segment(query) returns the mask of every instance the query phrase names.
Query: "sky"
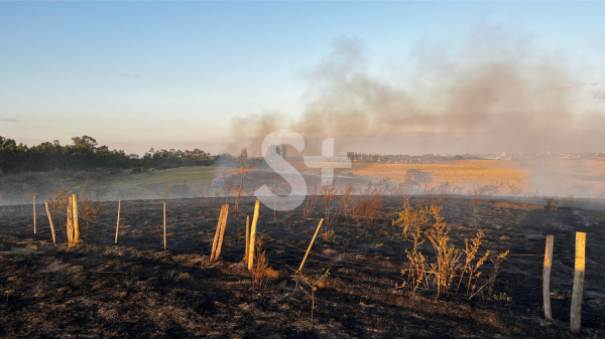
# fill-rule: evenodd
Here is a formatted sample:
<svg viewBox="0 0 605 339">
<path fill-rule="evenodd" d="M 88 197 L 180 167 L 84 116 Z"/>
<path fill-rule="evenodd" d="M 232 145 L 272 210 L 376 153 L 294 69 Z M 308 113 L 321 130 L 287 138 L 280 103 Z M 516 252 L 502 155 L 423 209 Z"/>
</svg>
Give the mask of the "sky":
<svg viewBox="0 0 605 339">
<path fill-rule="evenodd" d="M 456 47 L 465 43 L 470 32 L 498 27 L 530 41 L 533 49 L 561 59 L 584 82 L 594 84 L 584 94 L 593 109 L 605 108 L 605 100 L 598 99 L 599 92 L 605 93 L 605 33 L 605 2 L 0 2 L 0 135 L 30 145 L 56 140 L 67 145 L 73 136 L 88 135 L 112 149 L 122 149 L 129 153 L 141 154 L 151 148 L 201 149 L 215 154 L 224 151 L 233 138 L 232 119 L 268 111 L 294 117 L 302 113 L 308 103 L 309 75 L 333 50 L 335 41 L 342 38 L 353 39 L 363 46 L 370 74 L 387 82 L 398 83 L 410 75 L 411 60 L 423 45 Z"/>
</svg>

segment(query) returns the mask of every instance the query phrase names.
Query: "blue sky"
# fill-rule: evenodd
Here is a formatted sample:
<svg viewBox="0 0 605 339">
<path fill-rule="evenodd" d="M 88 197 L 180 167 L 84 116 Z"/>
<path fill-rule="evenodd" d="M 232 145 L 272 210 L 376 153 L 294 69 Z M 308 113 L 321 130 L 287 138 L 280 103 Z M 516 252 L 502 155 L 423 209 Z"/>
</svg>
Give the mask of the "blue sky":
<svg viewBox="0 0 605 339">
<path fill-rule="evenodd" d="M 395 79 L 419 44 L 427 42 L 457 46 L 471 31 L 492 25 L 501 26 L 527 37 L 539 51 L 563 56 L 578 72 L 592 76 L 587 81 L 605 82 L 605 20 L 605 2 L 200 2 L 0 2 L 0 135 L 30 144 L 57 139 L 66 144 L 73 136 L 85 134 L 93 136 L 102 144 L 140 154 L 150 148 L 199 148 L 216 153 L 230 140 L 230 119 L 268 110 L 295 116 L 304 109 L 303 95 L 308 85 L 303 74 L 316 66 L 330 53 L 333 40 L 339 37 L 354 37 L 365 42 L 371 72 L 387 79 Z"/>
</svg>

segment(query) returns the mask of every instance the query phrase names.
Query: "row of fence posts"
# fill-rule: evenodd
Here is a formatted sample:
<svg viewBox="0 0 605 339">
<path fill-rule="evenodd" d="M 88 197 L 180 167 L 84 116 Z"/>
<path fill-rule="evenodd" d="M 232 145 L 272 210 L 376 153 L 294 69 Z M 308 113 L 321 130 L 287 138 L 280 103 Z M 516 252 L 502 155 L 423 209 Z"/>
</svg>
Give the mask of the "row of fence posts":
<svg viewBox="0 0 605 339">
<path fill-rule="evenodd" d="M 586 232 L 576 232 L 575 266 L 570 313 L 570 333 L 579 338 L 581 331 L 581 315 L 585 270 L 585 254 Z M 552 312 L 550 290 L 550 281 L 554 243 L 554 235 L 547 235 L 544 259 L 543 278 L 543 304 L 545 320 L 552 322 Z M 73 246 L 80 241 L 80 233 L 78 217 L 77 194 L 72 194 L 67 205 L 67 226 L 68 245 Z M 255 206 L 251 230 L 249 226 L 249 215 L 246 219 L 246 246 L 244 259 L 247 263 L 248 270 L 252 270 L 254 263 L 254 257 L 256 230 L 259 214 L 260 203 L 257 199 Z M 210 259 L 210 263 L 218 261 L 220 254 L 228 218 L 229 204 L 222 205 L 216 230 Z M 53 244 L 57 245 L 54 226 L 48 203 L 44 202 L 46 209 L 52 234 Z M 323 221 L 323 218 L 319 224 L 299 268 L 300 272 L 316 238 Z M 166 232 L 166 203 L 163 203 L 163 229 L 164 251 L 167 247 Z M 121 203 L 121 199 L 118 203 L 118 209 L 115 242 L 115 245 L 118 241 Z M 33 195 L 34 235 L 37 231 L 36 222 L 36 196 Z"/>
<path fill-rule="evenodd" d="M 581 315 L 583 296 L 583 292 L 585 272 L 585 256 L 586 232 L 576 232 L 575 253 L 575 265 L 570 312 L 570 331 L 573 336 L 579 337 L 581 332 Z M 554 246 L 554 235 L 547 235 L 546 240 L 546 244 L 544 260 L 543 277 L 543 304 L 545 321 L 552 322 L 552 314 L 550 290 L 550 279 Z"/>
</svg>

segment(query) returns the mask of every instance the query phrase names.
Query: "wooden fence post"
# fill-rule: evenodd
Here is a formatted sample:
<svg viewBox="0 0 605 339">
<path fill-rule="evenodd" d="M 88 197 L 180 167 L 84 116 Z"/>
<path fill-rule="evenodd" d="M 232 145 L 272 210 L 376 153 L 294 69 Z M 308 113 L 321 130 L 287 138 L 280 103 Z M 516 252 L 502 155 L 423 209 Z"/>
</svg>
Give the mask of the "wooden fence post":
<svg viewBox="0 0 605 339">
<path fill-rule="evenodd" d="M 214 257 L 214 261 L 218 260 L 221 250 L 225 231 L 228 218 L 228 216 L 229 204 L 225 204 L 225 209 L 224 216 L 222 219 L 222 224 L 220 228 L 220 232 L 218 244 L 216 250 Z"/>
<path fill-rule="evenodd" d="M 165 251 L 167 247 L 166 236 L 166 203 L 164 203 L 163 206 L 163 218 L 164 242 L 164 249 Z"/>
<path fill-rule="evenodd" d="M 547 235 L 546 240 L 546 244 L 544 261 L 543 276 L 543 298 L 544 314 L 545 318 L 548 322 L 552 322 L 552 314 L 550 294 L 550 279 L 551 273 L 552 261 L 554 242 L 554 235 Z"/>
<path fill-rule="evenodd" d="M 33 195 L 33 216 L 34 230 L 34 234 L 38 233 L 37 232 L 36 217 L 36 197 L 37 196 Z"/>
<path fill-rule="evenodd" d="M 573 336 L 579 337 L 581 332 L 581 310 L 582 306 L 583 290 L 585 271 L 585 251 L 586 233 L 582 232 L 576 232 L 576 247 L 575 268 L 573 284 L 572 297 L 570 315 L 570 331 Z"/>
<path fill-rule="evenodd" d="M 250 234 L 249 223 L 249 216 L 247 216 L 246 221 L 246 243 L 244 259 L 243 260 L 247 262 L 249 254 L 249 238 Z"/>
<path fill-rule="evenodd" d="M 67 218 L 66 225 L 68 242 L 68 246 L 70 246 L 70 247 L 74 245 L 74 237 L 73 216 L 73 198 L 69 197 L 67 205 Z"/>
<path fill-rule="evenodd" d="M 252 270 L 254 261 L 255 240 L 256 232 L 256 228 L 259 215 L 260 202 L 261 201 L 257 200 L 255 206 L 253 220 L 251 230 L 249 248 L 248 266 L 248 270 Z"/>
<path fill-rule="evenodd" d="M 52 218 L 48 204 L 48 202 L 45 202 L 45 205 L 49 221 L 51 229 L 52 236 L 53 240 L 53 244 L 56 245 L 56 239 L 54 227 L 53 223 Z"/>
<path fill-rule="evenodd" d="M 299 272 L 302 271 L 304 264 L 312 247 L 315 240 L 322 225 L 324 219 L 322 218 L 319 223 L 315 233 L 311 241 L 304 257 L 298 270 Z"/>
<path fill-rule="evenodd" d="M 74 244 L 75 244 L 79 243 L 80 239 L 79 219 L 78 216 L 77 194 L 73 194 L 72 196 L 73 206 L 73 216 L 74 236 Z"/>
<path fill-rule="evenodd" d="M 214 262 L 215 256 L 216 251 L 220 234 L 220 230 L 222 226 L 222 222 L 224 217 L 225 209 L 225 205 L 222 205 L 221 210 L 218 221 L 212 248 L 210 258 L 210 263 Z"/>
<path fill-rule="evenodd" d="M 121 200 L 119 200 L 118 210 L 117 217 L 116 235 L 115 236 L 115 244 L 118 244 L 118 234 L 119 226 L 120 216 L 121 204 Z"/>
</svg>

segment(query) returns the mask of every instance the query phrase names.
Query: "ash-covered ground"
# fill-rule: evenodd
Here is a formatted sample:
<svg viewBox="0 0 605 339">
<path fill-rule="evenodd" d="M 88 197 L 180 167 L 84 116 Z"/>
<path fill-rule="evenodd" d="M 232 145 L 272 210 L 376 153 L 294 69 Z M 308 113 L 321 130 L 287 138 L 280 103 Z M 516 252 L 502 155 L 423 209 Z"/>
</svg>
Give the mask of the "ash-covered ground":
<svg viewBox="0 0 605 339">
<path fill-rule="evenodd" d="M 191 337 L 236 338 L 567 338 L 573 276 L 576 231 L 587 232 L 585 291 L 582 316 L 583 338 L 605 338 L 605 212 L 563 206 L 554 211 L 543 206 L 503 201 L 485 201 L 476 208 L 477 224 L 486 234 L 481 251 L 511 252 L 500 268 L 493 294 L 506 294 L 510 300 L 490 301 L 477 296 L 469 301 L 463 291 L 437 298 L 434 289 L 421 289 L 414 294 L 409 286 L 399 287 L 406 278 L 400 272 L 407 261 L 406 252 L 413 244 L 401 238 L 402 229 L 391 225 L 403 203 L 403 197 L 384 197 L 378 220 L 371 226 L 366 226 L 341 213 L 333 223 L 322 225 L 322 231 L 335 231 L 328 241 L 320 234 L 305 265 L 304 274 L 311 280 L 318 279 L 327 268 L 331 273 L 320 285 L 315 293 L 314 325 L 311 327 L 311 299 L 302 291 L 292 294 L 295 284 L 293 271 L 289 267 L 298 267 L 320 219 L 326 215 L 321 195 L 311 216 L 303 220 L 303 206 L 291 212 L 275 212 L 262 205 L 257 232 L 273 271 L 265 290 L 253 291 L 250 276 L 243 263 L 246 215 L 252 216 L 254 200 L 245 197 L 238 214 L 230 212 L 220 261 L 210 264 L 209 258 L 221 204 L 226 198 L 179 199 L 167 201 L 168 249 L 163 251 L 162 200 L 122 201 L 119 244 L 114 244 L 117 210 L 117 202 L 107 202 L 99 220 L 88 226 L 81 220 L 82 244 L 68 249 L 64 218 L 55 215 L 58 245 L 53 246 L 47 217 L 42 204 L 38 205 L 37 234 L 33 234 L 32 205 L 1 207 L 0 222 L 0 338 L 187 338 Z M 475 235 L 475 214 L 467 199 L 411 198 L 411 205 L 440 205 L 454 245 L 464 248 L 464 239 Z M 551 291 L 554 323 L 543 322 L 542 297 L 542 267 L 546 234 L 555 235 Z M 435 252 L 426 242 L 421 250 L 431 261 Z M 488 273 L 491 265 L 488 261 L 483 267 Z M 336 213 L 339 205 L 335 201 L 332 212 Z"/>
</svg>

